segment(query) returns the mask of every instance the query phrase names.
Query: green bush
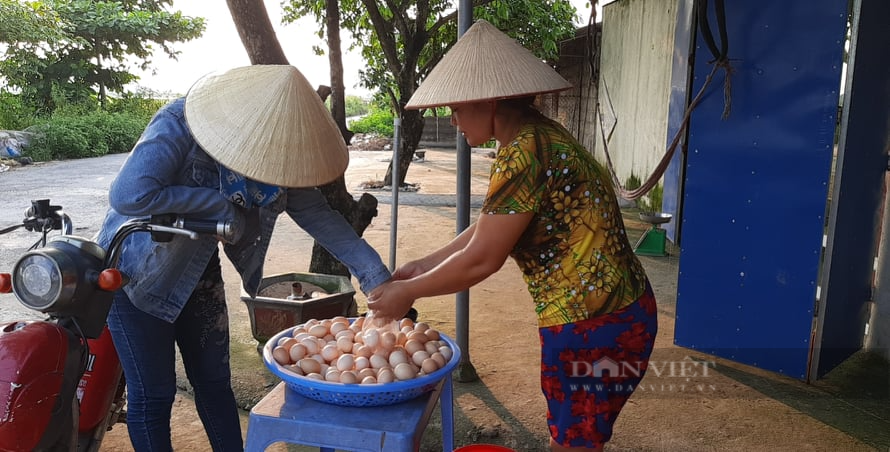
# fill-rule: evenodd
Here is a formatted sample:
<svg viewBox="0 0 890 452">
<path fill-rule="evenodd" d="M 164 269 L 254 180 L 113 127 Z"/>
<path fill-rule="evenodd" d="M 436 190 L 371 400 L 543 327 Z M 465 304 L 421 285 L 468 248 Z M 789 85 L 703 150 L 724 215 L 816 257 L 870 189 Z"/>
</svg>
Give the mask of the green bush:
<svg viewBox="0 0 890 452">
<path fill-rule="evenodd" d="M 25 106 L 21 101 L 21 97 L 2 91 L 0 94 L 0 130 L 22 130 L 32 123 L 35 112 L 31 109 Z"/>
<path fill-rule="evenodd" d="M 89 139 L 79 126 L 67 120 L 52 120 L 47 122 L 30 127 L 28 130 L 35 133 L 35 138 L 24 150 L 24 154 L 36 161 L 44 161 L 83 157 L 89 155 L 90 149 Z"/>
<path fill-rule="evenodd" d="M 368 113 L 370 108 L 369 106 L 369 102 L 358 96 L 348 95 L 345 98 L 345 115 L 348 117 L 362 116 Z"/>
<path fill-rule="evenodd" d="M 642 211 L 659 212 L 662 210 L 663 193 L 663 187 L 660 185 L 656 185 L 643 196 L 635 200 L 636 207 Z M 632 173 L 625 183 L 624 186 L 626 190 L 633 190 L 642 186 L 642 181 L 639 176 Z"/>
<path fill-rule="evenodd" d="M 49 120 L 28 128 L 28 130 L 35 133 L 35 138 L 31 144 L 24 149 L 26 155 L 37 161 L 94 157 L 115 153 L 129 152 L 138 139 L 148 120 L 141 113 L 111 113 L 103 111 L 95 111 L 90 113 L 78 114 L 71 110 L 55 112 Z"/>
<path fill-rule="evenodd" d="M 356 120 L 350 121 L 347 128 L 356 133 L 371 133 L 386 137 L 393 137 L 394 131 L 394 117 L 392 112 L 383 109 L 375 108 L 370 111 L 366 116 Z"/>
</svg>

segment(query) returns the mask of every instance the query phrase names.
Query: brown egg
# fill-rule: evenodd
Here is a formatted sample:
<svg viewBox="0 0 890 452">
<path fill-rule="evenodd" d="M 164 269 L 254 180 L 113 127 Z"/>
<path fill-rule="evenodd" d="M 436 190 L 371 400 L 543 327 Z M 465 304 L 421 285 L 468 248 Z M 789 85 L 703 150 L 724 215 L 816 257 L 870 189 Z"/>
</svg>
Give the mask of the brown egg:
<svg viewBox="0 0 890 452">
<path fill-rule="evenodd" d="M 341 373 L 340 371 L 333 367 L 330 367 L 324 375 L 326 381 L 333 382 L 339 382 Z"/>
<path fill-rule="evenodd" d="M 377 383 L 376 377 L 372 376 L 366 376 L 361 380 L 360 384 L 373 384 Z"/>
<path fill-rule="evenodd" d="M 346 337 L 341 337 L 336 340 L 336 345 L 340 352 L 345 353 L 349 353 L 353 352 L 353 343 L 350 338 Z"/>
<path fill-rule="evenodd" d="M 441 352 L 436 351 L 436 352 L 431 354 L 430 358 L 434 360 L 437 364 L 439 369 L 445 366 L 447 362 Z"/>
<path fill-rule="evenodd" d="M 329 332 L 327 327 L 321 324 L 312 326 L 308 330 L 309 334 L 318 338 L 323 338 Z"/>
<path fill-rule="evenodd" d="M 374 350 L 370 347 L 366 345 L 360 345 L 356 351 L 356 355 L 361 356 L 368 358 L 373 354 Z"/>
<path fill-rule="evenodd" d="M 404 318 L 399 321 L 399 325 L 398 325 L 400 329 L 405 327 L 407 326 L 413 328 L 414 326 L 414 322 L 409 318 Z"/>
<path fill-rule="evenodd" d="M 434 372 L 440 368 L 437 362 L 432 358 L 428 358 L 421 363 L 421 369 L 424 373 L 429 374 Z"/>
<path fill-rule="evenodd" d="M 416 340 L 422 343 L 426 343 L 430 340 L 429 338 L 424 332 L 420 331 L 412 331 L 408 333 L 407 334 L 407 340 Z"/>
<path fill-rule="evenodd" d="M 410 380 L 416 377 L 416 371 L 406 362 L 404 362 L 399 364 L 393 368 L 394 375 L 398 380 L 403 381 Z"/>
<path fill-rule="evenodd" d="M 330 332 L 335 336 L 339 333 L 348 330 L 348 324 L 344 323 L 336 322 L 337 323 L 333 323 L 330 327 Z"/>
<path fill-rule="evenodd" d="M 354 355 L 350 354 L 344 354 L 339 357 L 336 365 L 337 369 L 341 371 L 345 371 L 353 369 L 354 365 Z"/>
<path fill-rule="evenodd" d="M 286 365 L 291 363 L 290 358 L 289 351 L 282 346 L 276 346 L 272 351 L 272 357 L 278 364 L 282 365 Z"/>
<path fill-rule="evenodd" d="M 413 339 L 409 339 L 405 344 L 404 348 L 407 353 L 413 356 L 417 352 L 425 349 L 424 344 L 418 341 Z"/>
<path fill-rule="evenodd" d="M 437 341 L 440 340 L 440 334 L 437 330 L 433 329 L 429 329 L 424 332 L 429 338 L 431 340 Z"/>
<path fill-rule="evenodd" d="M 291 337 L 285 337 L 287 336 L 280 338 L 277 345 L 280 346 L 284 347 L 289 350 L 291 346 L 299 342 L 295 338 Z"/>
<path fill-rule="evenodd" d="M 438 352 L 439 345 L 435 342 L 437 341 L 430 341 L 424 344 L 424 349 L 431 355 Z"/>
<path fill-rule="evenodd" d="M 331 362 L 337 359 L 340 355 L 340 351 L 336 344 L 328 344 L 322 349 L 321 354 L 326 362 Z"/>
<path fill-rule="evenodd" d="M 397 338 L 396 334 L 390 331 L 386 331 L 380 335 L 380 345 L 382 350 L 391 351 L 394 346 L 395 346 L 397 342 Z"/>
<path fill-rule="evenodd" d="M 379 370 L 377 374 L 377 383 L 389 383 L 394 381 L 395 377 L 394 373 L 392 368 L 388 367 Z"/>
<path fill-rule="evenodd" d="M 340 374 L 340 383 L 349 384 L 355 384 L 359 382 L 357 375 L 352 371 L 345 371 Z"/>
<path fill-rule="evenodd" d="M 307 356 L 307 350 L 305 346 L 300 343 L 295 343 L 289 350 L 290 361 L 295 363 Z"/>
<path fill-rule="evenodd" d="M 438 351 L 442 354 L 446 361 L 450 361 L 453 355 L 453 352 L 449 346 L 441 346 Z"/>
<path fill-rule="evenodd" d="M 430 356 L 425 350 L 422 350 L 418 351 L 412 355 L 412 360 L 416 365 L 421 366 L 424 361 L 430 358 Z"/>
<path fill-rule="evenodd" d="M 303 358 L 298 363 L 299 366 L 307 375 L 313 373 L 317 373 L 321 371 L 321 364 L 314 359 L 310 358 Z"/>
<path fill-rule="evenodd" d="M 312 337 L 307 337 L 300 342 L 307 350 L 307 354 L 311 355 L 318 353 L 319 349 L 318 342 Z"/>
<path fill-rule="evenodd" d="M 405 350 L 400 349 L 396 349 L 389 355 L 389 363 L 394 369 L 398 364 L 407 363 L 409 356 Z"/>
<path fill-rule="evenodd" d="M 363 369 L 369 368 L 371 367 L 370 362 L 368 357 L 362 356 L 357 356 L 354 361 L 354 366 L 355 370 L 359 371 Z"/>
<path fill-rule="evenodd" d="M 385 355 L 374 353 L 369 359 L 370 364 L 373 369 L 380 369 L 389 365 L 388 359 Z"/>
</svg>

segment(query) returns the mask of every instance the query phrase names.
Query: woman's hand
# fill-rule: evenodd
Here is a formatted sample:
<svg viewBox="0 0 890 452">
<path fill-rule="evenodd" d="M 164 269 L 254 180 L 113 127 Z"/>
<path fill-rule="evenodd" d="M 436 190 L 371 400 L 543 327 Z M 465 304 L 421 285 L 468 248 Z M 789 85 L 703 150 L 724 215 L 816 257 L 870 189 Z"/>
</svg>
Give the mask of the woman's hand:
<svg viewBox="0 0 890 452">
<path fill-rule="evenodd" d="M 426 272 L 428 270 L 418 261 L 412 261 L 398 267 L 392 276 L 392 280 L 404 280 L 413 278 Z"/>
<path fill-rule="evenodd" d="M 415 299 L 408 295 L 405 289 L 405 283 L 401 281 L 397 281 L 395 277 L 390 281 L 382 284 L 370 292 L 368 296 L 368 309 L 374 311 L 374 316 L 385 321 L 397 320 L 402 319 L 413 305 Z"/>
</svg>

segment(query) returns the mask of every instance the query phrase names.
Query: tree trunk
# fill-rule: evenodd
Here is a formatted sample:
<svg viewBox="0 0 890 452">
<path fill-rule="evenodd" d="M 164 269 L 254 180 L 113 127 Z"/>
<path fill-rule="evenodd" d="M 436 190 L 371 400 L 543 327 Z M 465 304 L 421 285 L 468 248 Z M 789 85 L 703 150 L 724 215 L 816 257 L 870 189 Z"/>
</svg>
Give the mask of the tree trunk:
<svg viewBox="0 0 890 452">
<path fill-rule="evenodd" d="M 405 178 L 413 157 L 415 149 L 416 150 L 422 134 L 424 123 L 424 119 L 421 115 L 419 110 L 404 110 L 400 113 L 402 117 L 400 135 L 400 146 L 398 158 L 399 167 L 398 170 L 398 182 L 400 187 L 405 185 Z M 384 186 L 392 186 L 392 176 L 393 168 L 392 161 L 388 167 L 384 182 Z"/>
<path fill-rule="evenodd" d="M 227 0 L 227 4 L 240 37 L 252 64 L 289 64 L 277 38 L 265 7 L 263 0 Z M 346 188 L 345 182 L 342 176 L 337 180 L 320 188 L 331 207 L 342 214 L 360 237 L 377 213 L 377 199 L 368 194 L 363 194 L 359 201 L 355 201 Z M 310 272 L 348 276 L 350 275 L 345 266 L 316 243 L 313 248 Z M 331 80 L 334 86 L 333 95 L 337 96 L 337 85 L 342 99 L 343 95 L 342 60 L 339 65 L 339 80 Z M 323 98 L 328 93 L 319 86 L 318 94 Z M 341 131 L 349 132 L 345 130 L 345 109 Z M 341 59 L 338 39 L 337 60 Z M 335 27 L 339 34 L 339 23 Z M 344 140 L 349 141 L 344 134 Z M 334 71 L 332 63 L 332 77 Z"/>
<path fill-rule="evenodd" d="M 343 78 L 343 69 L 340 34 L 340 12 L 338 0 L 326 0 L 326 28 L 331 84 L 331 109 L 332 115 L 341 132 L 347 144 L 350 144 L 353 133 L 347 129 L 345 110 L 345 88 Z"/>
</svg>

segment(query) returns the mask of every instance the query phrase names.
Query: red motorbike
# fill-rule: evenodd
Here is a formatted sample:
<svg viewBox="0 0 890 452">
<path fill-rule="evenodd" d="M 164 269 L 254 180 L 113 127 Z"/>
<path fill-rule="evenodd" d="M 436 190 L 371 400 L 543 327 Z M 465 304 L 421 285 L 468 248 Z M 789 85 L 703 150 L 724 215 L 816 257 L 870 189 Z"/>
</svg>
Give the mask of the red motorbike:
<svg viewBox="0 0 890 452">
<path fill-rule="evenodd" d="M 116 269 L 124 239 L 132 233 L 149 232 L 156 241 L 170 241 L 175 234 L 197 239 L 199 234 L 212 234 L 228 240 L 235 236 L 231 223 L 186 219 L 173 215 L 162 215 L 127 221 L 117 230 L 107 250 L 90 240 L 72 235 L 72 222 L 59 206 L 51 206 L 49 200 L 33 201 L 22 223 L 0 230 L 0 235 L 22 228 L 42 234 L 42 238 L 15 262 L 11 273 L 0 273 L 0 293 L 13 293 L 25 307 L 48 315 L 47 320 L 6 322 L 0 325 L 0 451 L 97 451 L 105 434 L 115 423 L 125 421 L 125 386 L 120 363 L 105 323 L 115 292 L 127 283 L 128 278 Z M 60 235 L 47 239 L 52 230 L 62 231 Z"/>
</svg>

